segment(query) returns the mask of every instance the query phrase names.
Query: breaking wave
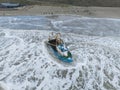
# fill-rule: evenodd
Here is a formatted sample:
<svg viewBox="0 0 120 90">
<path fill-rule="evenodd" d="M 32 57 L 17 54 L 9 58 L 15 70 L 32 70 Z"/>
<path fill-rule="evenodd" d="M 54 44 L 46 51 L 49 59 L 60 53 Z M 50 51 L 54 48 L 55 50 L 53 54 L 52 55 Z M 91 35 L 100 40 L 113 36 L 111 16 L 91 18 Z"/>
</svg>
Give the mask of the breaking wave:
<svg viewBox="0 0 120 90">
<path fill-rule="evenodd" d="M 0 89 L 6 87 L 10 90 L 119 90 L 120 88 L 120 41 L 119 34 L 120 36 L 119 27 L 120 19 L 105 19 L 89 18 L 83 17 L 83 18 L 71 16 L 51 16 L 47 17 L 43 16 L 17 16 L 11 17 L 0 17 L 0 75 L 0 81 L 6 85 L 0 84 Z M 51 31 L 56 32 L 61 32 L 64 39 L 72 54 L 73 54 L 74 64 L 70 65 L 59 61 L 53 58 L 48 52 L 46 48 L 44 43 L 47 39 L 49 34 Z"/>
</svg>

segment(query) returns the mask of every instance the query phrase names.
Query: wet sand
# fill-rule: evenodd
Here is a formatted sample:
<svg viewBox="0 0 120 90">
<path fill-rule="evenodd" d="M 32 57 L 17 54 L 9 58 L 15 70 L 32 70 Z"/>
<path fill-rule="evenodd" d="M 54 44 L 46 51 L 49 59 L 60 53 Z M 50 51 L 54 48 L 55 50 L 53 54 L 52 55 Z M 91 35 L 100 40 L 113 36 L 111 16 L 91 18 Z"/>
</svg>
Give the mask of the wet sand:
<svg viewBox="0 0 120 90">
<path fill-rule="evenodd" d="M 32 5 L 30 6 L 26 6 L 13 9 L 6 9 L 0 8 L 0 16 L 6 16 L 21 15 L 59 15 L 57 14 L 61 15 L 60 14 L 64 15 L 63 14 L 67 15 L 71 14 L 69 15 L 78 15 L 88 17 L 94 17 L 107 18 L 105 17 L 110 18 L 120 18 L 120 8 L 118 7 L 87 7 L 71 6 L 57 6 L 59 7 L 55 6 L 44 6 L 36 5 Z"/>
</svg>

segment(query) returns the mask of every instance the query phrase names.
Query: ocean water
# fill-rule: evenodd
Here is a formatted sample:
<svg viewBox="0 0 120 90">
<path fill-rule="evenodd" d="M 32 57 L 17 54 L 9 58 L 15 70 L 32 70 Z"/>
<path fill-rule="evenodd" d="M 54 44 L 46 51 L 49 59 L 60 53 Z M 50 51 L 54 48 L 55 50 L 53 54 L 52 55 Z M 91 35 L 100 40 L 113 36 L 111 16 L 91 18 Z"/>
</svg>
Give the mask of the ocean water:
<svg viewBox="0 0 120 90">
<path fill-rule="evenodd" d="M 0 17 L 0 90 L 120 90 L 120 29 L 120 19 L 104 18 L 90 18 L 86 17 L 74 16 L 54 15 L 56 16 L 10 16 Z M 71 64 L 65 63 L 53 57 L 48 51 L 44 42 L 48 39 L 48 37 L 51 32 L 61 32 L 63 38 L 72 53 L 74 62 Z"/>
</svg>

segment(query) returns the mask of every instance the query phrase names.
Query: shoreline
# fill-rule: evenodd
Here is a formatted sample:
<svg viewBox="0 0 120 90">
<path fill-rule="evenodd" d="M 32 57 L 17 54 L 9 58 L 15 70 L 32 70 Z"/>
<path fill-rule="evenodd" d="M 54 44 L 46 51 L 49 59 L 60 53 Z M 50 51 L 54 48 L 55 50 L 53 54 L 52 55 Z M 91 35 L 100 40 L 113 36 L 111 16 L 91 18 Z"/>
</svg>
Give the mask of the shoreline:
<svg viewBox="0 0 120 90">
<path fill-rule="evenodd" d="M 25 6 L 12 9 L 6 8 L 0 8 L 0 16 L 27 16 L 25 15 L 29 16 L 28 15 L 32 16 L 49 15 L 75 15 L 87 17 L 103 18 L 120 18 L 120 7 L 88 7 L 72 6 L 57 6 L 59 7 L 55 6 L 48 6 L 32 5 L 28 5 L 30 6 Z"/>
</svg>

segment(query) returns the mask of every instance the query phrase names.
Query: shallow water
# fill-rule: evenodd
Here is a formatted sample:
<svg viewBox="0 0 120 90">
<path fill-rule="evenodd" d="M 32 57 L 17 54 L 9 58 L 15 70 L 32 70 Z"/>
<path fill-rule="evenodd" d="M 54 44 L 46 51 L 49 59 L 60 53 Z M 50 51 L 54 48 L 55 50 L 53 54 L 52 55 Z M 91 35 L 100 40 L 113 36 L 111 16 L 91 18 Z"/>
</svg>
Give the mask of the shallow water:
<svg viewBox="0 0 120 90">
<path fill-rule="evenodd" d="M 120 38 L 120 34 L 119 27 L 120 19 L 98 18 L 92 18 L 69 16 L 14 16 L 9 17 L 0 17 L 0 88 L 7 90 L 119 90 L 120 88 Z M 47 40 L 48 36 L 51 31 L 56 32 L 62 32 L 62 37 L 68 46 L 70 50 L 73 55 L 74 61 L 74 65 L 70 65 L 63 63 L 51 56 L 45 46 L 45 41 Z"/>
<path fill-rule="evenodd" d="M 55 15 L 57 16 L 14 16 L 4 17 L 0 17 L 0 28 L 7 29 L 11 29 L 24 30 L 22 29 L 29 30 L 42 30 L 55 31 L 68 32 L 75 33 L 83 35 L 98 36 L 120 36 L 120 29 L 119 31 L 120 25 L 120 19 L 104 18 L 93 18 L 83 17 L 81 18 L 77 16 L 59 16 Z"/>
</svg>

